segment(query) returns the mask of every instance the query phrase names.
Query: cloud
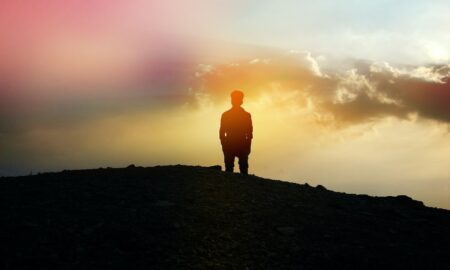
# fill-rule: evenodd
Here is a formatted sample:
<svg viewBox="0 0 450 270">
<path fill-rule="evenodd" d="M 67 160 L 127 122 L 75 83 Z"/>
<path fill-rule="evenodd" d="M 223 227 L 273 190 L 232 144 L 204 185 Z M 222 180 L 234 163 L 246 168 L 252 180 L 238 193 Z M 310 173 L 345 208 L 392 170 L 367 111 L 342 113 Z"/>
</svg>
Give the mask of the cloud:
<svg viewBox="0 0 450 270">
<path fill-rule="evenodd" d="M 351 60 L 339 61 L 308 52 L 288 51 L 288 52 L 252 47 L 250 56 L 238 46 L 226 59 L 211 61 L 215 57 L 194 57 L 192 52 L 166 46 L 156 57 L 152 54 L 147 58 L 141 58 L 133 68 L 133 76 L 120 83 L 112 75 L 115 86 L 102 91 L 84 87 L 56 91 L 60 88 L 44 89 L 22 89 L 10 86 L 13 80 L 0 81 L 0 133 L 19 133 L 37 126 L 65 126 L 107 115 L 119 115 L 126 111 L 150 108 L 154 111 L 163 109 L 169 110 L 186 104 L 194 109 L 204 106 L 216 106 L 228 100 L 229 92 L 234 89 L 242 89 L 246 95 L 246 102 L 259 102 L 268 106 L 273 106 L 292 112 L 302 111 L 298 118 L 314 119 L 318 123 L 338 127 L 368 122 L 391 116 L 407 120 L 413 115 L 447 123 L 450 123 L 450 94 L 449 85 L 450 65 L 409 66 L 395 66 L 385 62 L 375 62 Z M 21 102 L 21 94 L 25 101 Z"/>
<path fill-rule="evenodd" d="M 450 124 L 450 65 L 406 66 L 393 66 L 388 63 L 374 63 L 366 61 L 350 61 L 328 65 L 320 66 L 320 62 L 309 53 L 290 52 L 286 54 L 276 56 L 270 55 L 270 62 L 264 62 L 252 60 L 243 60 L 239 63 L 232 65 L 226 64 L 209 66 L 208 71 L 197 78 L 197 82 L 193 87 L 194 91 L 210 97 L 212 101 L 222 100 L 228 97 L 228 93 L 233 89 L 241 89 L 245 92 L 248 101 L 259 98 L 264 94 L 278 92 L 286 94 L 300 91 L 304 98 L 299 101 L 298 106 L 306 106 L 306 100 L 313 103 L 315 109 L 314 114 L 319 115 L 318 119 L 328 119 L 329 123 L 339 126 L 371 121 L 389 116 L 405 119 L 410 118 L 412 114 Z"/>
</svg>

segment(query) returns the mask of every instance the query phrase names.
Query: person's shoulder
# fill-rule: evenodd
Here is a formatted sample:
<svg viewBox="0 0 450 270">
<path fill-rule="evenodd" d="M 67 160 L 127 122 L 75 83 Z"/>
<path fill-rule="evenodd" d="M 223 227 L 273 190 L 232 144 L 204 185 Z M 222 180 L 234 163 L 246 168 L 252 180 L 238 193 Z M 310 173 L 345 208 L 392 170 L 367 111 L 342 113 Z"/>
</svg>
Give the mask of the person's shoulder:
<svg viewBox="0 0 450 270">
<path fill-rule="evenodd" d="M 242 110 L 245 114 L 246 115 L 250 117 L 251 117 L 251 114 L 244 109 L 242 107 Z"/>
<path fill-rule="evenodd" d="M 232 109 L 228 109 L 230 110 L 226 110 L 226 111 L 222 113 L 222 117 L 226 116 L 232 113 Z"/>
<path fill-rule="evenodd" d="M 222 113 L 223 114 L 228 114 L 232 113 L 232 109 L 233 108 L 229 109 Z"/>
<path fill-rule="evenodd" d="M 245 115 L 250 117 L 251 115 L 250 113 L 246 111 L 241 107 L 237 108 L 231 108 L 228 110 L 222 113 L 222 117 L 225 117 L 235 115 Z"/>
</svg>

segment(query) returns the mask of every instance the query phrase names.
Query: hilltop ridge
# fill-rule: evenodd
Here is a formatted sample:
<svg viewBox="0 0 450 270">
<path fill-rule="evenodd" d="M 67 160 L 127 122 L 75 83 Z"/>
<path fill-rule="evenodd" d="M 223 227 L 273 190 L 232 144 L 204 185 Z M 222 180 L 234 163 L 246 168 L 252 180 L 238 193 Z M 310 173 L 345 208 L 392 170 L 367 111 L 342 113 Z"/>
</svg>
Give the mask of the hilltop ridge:
<svg viewBox="0 0 450 270">
<path fill-rule="evenodd" d="M 375 269 L 386 268 L 409 269 L 450 269 L 450 211 L 428 207 L 406 196 L 386 197 L 375 197 L 334 192 L 322 186 L 311 186 L 223 172 L 220 167 L 174 166 L 138 167 L 131 165 L 126 168 L 107 169 L 72 170 L 19 177 L 0 177 L 0 269 L 186 269 Z"/>
</svg>

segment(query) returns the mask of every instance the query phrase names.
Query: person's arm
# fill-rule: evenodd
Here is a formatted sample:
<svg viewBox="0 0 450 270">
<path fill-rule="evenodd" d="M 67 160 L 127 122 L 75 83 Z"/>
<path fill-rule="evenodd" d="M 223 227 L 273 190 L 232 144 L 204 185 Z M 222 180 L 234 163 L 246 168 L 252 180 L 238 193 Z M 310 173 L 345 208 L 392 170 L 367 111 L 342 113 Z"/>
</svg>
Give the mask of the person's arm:
<svg viewBox="0 0 450 270">
<path fill-rule="evenodd" d="M 222 146 L 225 140 L 226 135 L 224 134 L 226 133 L 225 130 L 224 116 L 222 113 L 220 126 L 219 133 L 219 137 L 221 141 Z"/>
<path fill-rule="evenodd" d="M 250 143 L 253 137 L 253 128 L 252 123 L 251 114 L 249 114 L 249 121 L 248 134 L 247 136 L 250 141 Z"/>
<path fill-rule="evenodd" d="M 247 130 L 246 138 L 247 140 L 247 151 L 249 155 L 251 151 L 251 144 L 253 136 L 253 127 L 252 123 L 251 114 L 248 115 Z"/>
</svg>

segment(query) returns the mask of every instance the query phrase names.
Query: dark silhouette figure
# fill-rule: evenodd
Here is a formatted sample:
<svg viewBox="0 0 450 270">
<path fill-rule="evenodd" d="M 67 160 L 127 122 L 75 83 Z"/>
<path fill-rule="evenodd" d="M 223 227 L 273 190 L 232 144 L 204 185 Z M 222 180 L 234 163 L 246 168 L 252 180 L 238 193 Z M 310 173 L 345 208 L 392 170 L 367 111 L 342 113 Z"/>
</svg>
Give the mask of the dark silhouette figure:
<svg viewBox="0 0 450 270">
<path fill-rule="evenodd" d="M 244 93 L 238 90 L 236 90 L 231 93 L 231 100 L 232 108 L 222 114 L 220 130 L 220 138 L 224 155 L 225 168 L 227 172 L 233 172 L 235 156 L 239 158 L 239 163 L 240 173 L 244 174 L 248 174 L 248 156 L 251 151 L 251 141 L 253 137 L 253 129 L 252 125 L 251 114 L 245 111 L 241 106 L 243 103 Z"/>
</svg>

